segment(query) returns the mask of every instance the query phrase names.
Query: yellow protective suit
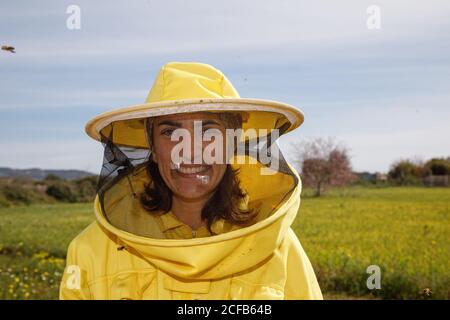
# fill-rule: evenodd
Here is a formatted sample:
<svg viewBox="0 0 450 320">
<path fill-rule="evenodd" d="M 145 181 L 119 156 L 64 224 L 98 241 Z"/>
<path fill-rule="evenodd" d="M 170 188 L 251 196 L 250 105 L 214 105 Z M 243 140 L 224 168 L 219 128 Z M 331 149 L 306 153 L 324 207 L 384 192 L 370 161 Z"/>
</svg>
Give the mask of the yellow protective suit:
<svg viewBox="0 0 450 320">
<path fill-rule="evenodd" d="M 125 219 L 113 213 L 106 219 L 97 197 L 95 203 L 96 221 L 90 225 L 71 242 L 68 251 L 66 268 L 60 289 L 60 299 L 322 299 L 322 295 L 310 262 L 294 232 L 290 227 L 299 210 L 301 187 L 300 182 L 273 214 L 264 218 L 264 203 L 260 204 L 260 221 L 250 226 L 233 230 L 223 230 L 224 223 L 213 224 L 213 232 L 224 232 L 216 236 L 187 239 L 164 239 L 164 233 L 154 216 L 139 208 L 131 208 L 135 213 Z M 268 197 L 274 190 L 255 186 L 249 176 L 241 175 L 241 184 L 247 187 L 250 198 L 261 199 Z M 274 175 L 259 177 L 261 185 L 290 187 L 284 174 L 278 173 Z M 129 201 L 126 195 L 128 183 L 125 179 L 114 187 L 110 196 Z M 139 191 L 146 177 L 146 170 L 141 170 L 132 179 L 134 189 Z M 119 213 L 130 209 L 130 203 L 116 204 L 114 212 Z M 113 225 L 122 226 L 127 232 Z"/>
<path fill-rule="evenodd" d="M 239 227 L 219 219 L 213 223 L 212 230 L 218 235 L 210 236 L 204 230 L 192 235 L 188 226 L 180 224 L 171 213 L 158 217 L 144 210 L 137 196 L 144 189 L 144 185 L 151 180 L 144 165 L 136 166 L 121 152 L 133 148 L 148 148 L 141 118 L 171 112 L 194 112 L 198 110 L 246 111 L 247 116 L 243 128 L 280 128 L 287 132 L 299 126 L 303 120 L 302 114 L 294 108 L 277 102 L 247 99 L 241 99 L 226 77 L 212 66 L 198 63 L 169 63 L 161 70 L 145 105 L 125 108 L 103 114 L 90 121 L 86 128 L 90 136 L 103 142 L 109 149 L 105 153 L 106 162 L 102 168 L 122 168 L 117 176 L 104 174 L 112 180 L 105 192 L 99 190 L 94 205 L 96 220 L 77 236 L 69 245 L 65 272 L 60 287 L 60 299 L 323 299 L 311 264 L 291 226 L 300 207 L 301 181 L 296 171 L 283 161 L 279 170 L 266 175 L 261 175 L 262 163 L 231 164 L 238 169 L 241 186 L 248 196 L 245 206 L 258 210 L 257 220 L 249 226 Z M 182 100 L 194 97 L 198 100 Z M 121 149 L 114 145 L 127 147 Z"/>
</svg>

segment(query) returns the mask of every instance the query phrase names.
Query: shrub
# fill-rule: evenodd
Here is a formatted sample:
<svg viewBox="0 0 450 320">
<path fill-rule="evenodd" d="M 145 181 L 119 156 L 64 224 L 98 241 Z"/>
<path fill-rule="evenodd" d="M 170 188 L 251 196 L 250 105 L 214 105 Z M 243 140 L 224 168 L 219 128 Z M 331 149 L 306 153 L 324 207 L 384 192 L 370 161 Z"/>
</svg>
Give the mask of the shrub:
<svg viewBox="0 0 450 320">
<path fill-rule="evenodd" d="M 97 181 L 97 177 L 95 176 L 90 176 L 88 177 L 83 178 L 76 180 L 74 180 L 73 183 L 77 191 L 77 197 L 78 201 L 83 202 L 89 202 L 94 200 L 96 192 Z"/>
<path fill-rule="evenodd" d="M 402 185 L 416 185 L 421 184 L 422 168 L 418 165 L 408 160 L 402 160 L 393 164 L 388 174 L 390 180 L 394 180 L 395 184 Z"/>
<path fill-rule="evenodd" d="M 444 159 L 439 159 L 435 158 L 426 162 L 425 166 L 425 171 L 426 175 L 450 175 L 450 160 Z"/>
<path fill-rule="evenodd" d="M 70 182 L 69 182 L 61 180 L 59 181 L 52 181 L 50 185 L 49 184 L 46 193 L 50 196 L 57 200 L 65 202 L 76 202 L 77 200 L 76 190 L 74 190 L 73 186 L 71 186 Z"/>
</svg>

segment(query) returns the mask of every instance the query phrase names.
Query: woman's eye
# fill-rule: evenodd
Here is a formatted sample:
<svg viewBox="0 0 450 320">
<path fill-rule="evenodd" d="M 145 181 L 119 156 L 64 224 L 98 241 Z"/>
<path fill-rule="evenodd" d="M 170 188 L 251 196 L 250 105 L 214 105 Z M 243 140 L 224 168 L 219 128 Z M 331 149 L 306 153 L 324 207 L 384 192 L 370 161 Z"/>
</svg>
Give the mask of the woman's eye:
<svg viewBox="0 0 450 320">
<path fill-rule="evenodd" d="M 161 134 L 166 136 L 170 136 L 169 137 L 173 134 L 174 130 L 175 129 L 166 129 L 162 131 Z"/>
</svg>

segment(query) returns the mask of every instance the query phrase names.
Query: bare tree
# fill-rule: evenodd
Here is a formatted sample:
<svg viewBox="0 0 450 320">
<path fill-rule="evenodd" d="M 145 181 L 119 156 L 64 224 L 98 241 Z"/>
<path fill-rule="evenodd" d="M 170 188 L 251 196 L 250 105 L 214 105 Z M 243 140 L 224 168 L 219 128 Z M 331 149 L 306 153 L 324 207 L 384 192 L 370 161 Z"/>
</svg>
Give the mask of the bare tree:
<svg viewBox="0 0 450 320">
<path fill-rule="evenodd" d="M 303 183 L 305 186 L 314 187 L 316 191 L 315 195 L 319 197 L 327 186 L 341 186 L 347 184 L 355 179 L 355 175 L 353 174 L 347 148 L 337 143 L 331 138 L 314 138 L 312 139 L 299 142 L 293 144 L 295 155 L 295 162 L 300 170 Z"/>
</svg>

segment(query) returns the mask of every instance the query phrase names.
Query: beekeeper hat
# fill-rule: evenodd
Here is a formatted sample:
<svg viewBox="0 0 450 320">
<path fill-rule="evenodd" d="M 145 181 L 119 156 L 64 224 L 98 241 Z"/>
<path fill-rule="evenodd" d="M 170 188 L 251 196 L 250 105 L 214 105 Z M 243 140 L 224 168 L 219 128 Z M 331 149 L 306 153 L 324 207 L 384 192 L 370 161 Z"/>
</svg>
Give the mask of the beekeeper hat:
<svg viewBox="0 0 450 320">
<path fill-rule="evenodd" d="M 237 112 L 243 115 L 243 130 L 251 128 L 258 132 L 262 129 L 267 129 L 269 133 L 274 129 L 278 129 L 280 136 L 300 126 L 304 119 L 303 113 L 298 109 L 288 104 L 268 100 L 241 98 L 231 83 L 222 72 L 210 65 L 196 62 L 169 62 L 161 68 L 144 104 L 130 106 L 116 109 L 100 114 L 89 121 L 86 125 L 86 131 L 89 136 L 99 141 L 106 141 L 111 138 L 114 144 L 140 148 L 148 148 L 144 127 L 144 119 L 150 117 L 180 113 L 187 113 L 204 111 L 213 112 Z"/>
</svg>

